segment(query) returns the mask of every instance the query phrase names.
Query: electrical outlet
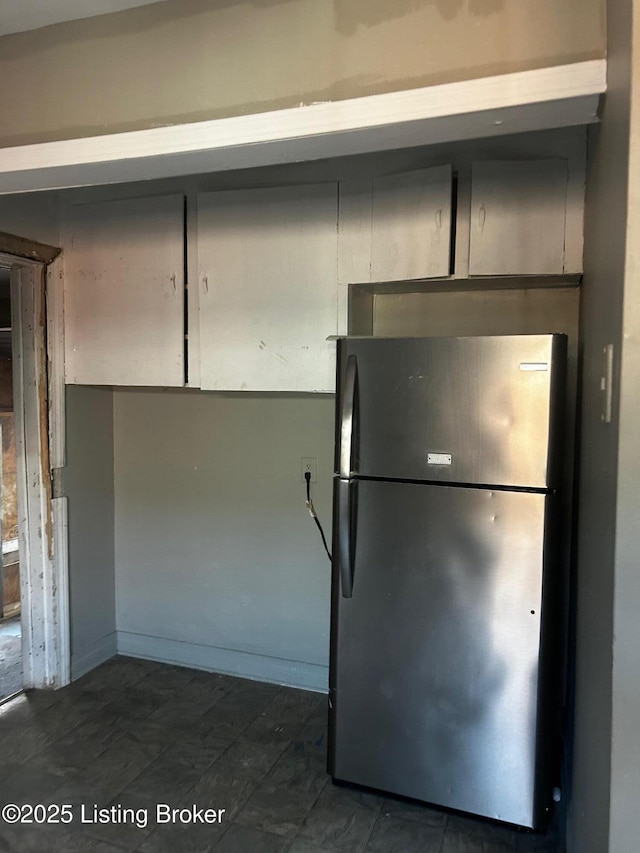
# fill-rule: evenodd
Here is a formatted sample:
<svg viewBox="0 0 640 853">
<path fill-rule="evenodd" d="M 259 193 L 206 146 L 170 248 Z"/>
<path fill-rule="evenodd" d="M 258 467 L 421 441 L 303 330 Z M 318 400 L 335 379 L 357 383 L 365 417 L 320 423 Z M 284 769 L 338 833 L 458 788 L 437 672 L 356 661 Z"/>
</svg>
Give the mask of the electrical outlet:
<svg viewBox="0 0 640 853">
<path fill-rule="evenodd" d="M 305 475 L 307 471 L 311 474 L 311 483 L 317 483 L 317 460 L 313 457 L 301 457 L 301 478 L 303 482 L 306 482 Z"/>
</svg>

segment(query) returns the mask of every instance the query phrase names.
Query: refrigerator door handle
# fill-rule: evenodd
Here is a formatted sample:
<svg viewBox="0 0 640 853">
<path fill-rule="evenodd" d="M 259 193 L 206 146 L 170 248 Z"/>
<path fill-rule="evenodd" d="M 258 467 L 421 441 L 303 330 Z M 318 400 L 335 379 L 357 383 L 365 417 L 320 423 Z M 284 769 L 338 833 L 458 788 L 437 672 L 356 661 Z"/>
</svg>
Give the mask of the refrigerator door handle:
<svg viewBox="0 0 640 853">
<path fill-rule="evenodd" d="M 339 477 L 344 478 L 350 477 L 352 472 L 352 459 L 353 437 L 357 375 L 357 358 L 353 354 L 348 356 L 346 370 L 345 379 L 341 403 L 340 445 L 339 462 Z"/>
<path fill-rule="evenodd" d="M 338 555 L 342 592 L 343 598 L 351 598 L 353 590 L 353 577 L 351 561 L 351 504 L 352 482 L 348 480 L 337 480 L 337 499 L 338 509 L 337 513 L 338 531 Z"/>
</svg>

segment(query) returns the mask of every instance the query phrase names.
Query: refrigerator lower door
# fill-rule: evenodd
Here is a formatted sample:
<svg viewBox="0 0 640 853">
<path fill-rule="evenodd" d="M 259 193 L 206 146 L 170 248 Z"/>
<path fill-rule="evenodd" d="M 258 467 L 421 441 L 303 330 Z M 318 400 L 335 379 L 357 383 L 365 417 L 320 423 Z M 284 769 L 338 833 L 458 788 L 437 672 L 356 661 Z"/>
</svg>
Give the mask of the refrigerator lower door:
<svg viewBox="0 0 640 853">
<path fill-rule="evenodd" d="M 547 496 L 540 494 L 390 482 L 357 481 L 357 511 L 351 597 L 344 597 L 338 566 L 334 566 L 331 643 L 329 772 L 335 778 L 531 828 L 541 819 L 536 793 L 541 764 L 537 762 L 542 722 L 538 719 L 543 561 Z"/>
</svg>

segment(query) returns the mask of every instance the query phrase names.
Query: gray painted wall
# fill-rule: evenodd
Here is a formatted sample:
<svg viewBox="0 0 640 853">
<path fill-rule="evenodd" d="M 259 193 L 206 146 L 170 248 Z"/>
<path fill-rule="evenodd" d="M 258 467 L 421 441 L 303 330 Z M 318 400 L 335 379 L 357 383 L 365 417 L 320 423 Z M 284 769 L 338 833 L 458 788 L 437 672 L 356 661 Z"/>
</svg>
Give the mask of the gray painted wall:
<svg viewBox="0 0 640 853">
<path fill-rule="evenodd" d="M 58 200 L 56 193 L 43 193 L 25 195 L 9 196 L 0 197 L 0 230 L 36 241 L 58 246 L 59 241 Z"/>
<path fill-rule="evenodd" d="M 329 533 L 331 518 L 331 485 L 333 446 L 333 400 L 331 396 L 224 394 L 176 390 L 119 390 L 115 392 L 115 509 L 118 648 L 121 652 L 317 689 L 327 687 L 330 567 L 317 530 L 305 508 L 300 458 L 308 455 L 318 459 L 318 483 L 312 488 L 315 503 Z"/>
<path fill-rule="evenodd" d="M 577 580 L 576 675 L 573 791 L 569 806 L 568 849 L 572 853 L 618 853 L 631 847 L 609 843 L 610 819 L 613 681 L 614 587 L 617 581 L 616 550 L 616 512 L 624 511 L 618 496 L 619 447 L 618 440 L 622 314 L 625 285 L 625 239 L 627 223 L 631 25 L 631 1 L 608 3 L 608 88 L 601 126 L 590 133 L 585 229 L 585 273 L 583 281 L 583 398 L 582 402 L 580 506 Z M 613 342 L 616 351 L 615 372 L 614 419 L 610 425 L 601 421 L 602 401 L 600 386 L 603 364 L 603 346 Z M 637 828 L 626 842 L 637 849 Z M 633 635 L 638 639 L 638 617 L 633 613 Z M 637 505 L 634 538 L 637 543 Z"/>
<path fill-rule="evenodd" d="M 640 10 L 637 3 L 633 3 L 633 14 L 631 79 L 632 83 L 625 282 L 622 321 L 618 458 L 619 464 L 617 499 L 613 652 L 610 850 L 619 853 L 635 853 L 640 835 L 640 813 L 638 809 L 638 793 L 640 789 L 640 634 L 640 534 L 637 527 L 640 514 L 640 438 L 637 431 L 640 420 L 640 96 L 638 89 L 640 58 Z"/>
<path fill-rule="evenodd" d="M 74 386 L 68 386 L 66 397 L 67 462 L 65 478 L 69 509 L 69 571 L 72 678 L 76 678 L 116 653 L 115 623 L 113 413 L 113 393 L 111 389 Z"/>
</svg>

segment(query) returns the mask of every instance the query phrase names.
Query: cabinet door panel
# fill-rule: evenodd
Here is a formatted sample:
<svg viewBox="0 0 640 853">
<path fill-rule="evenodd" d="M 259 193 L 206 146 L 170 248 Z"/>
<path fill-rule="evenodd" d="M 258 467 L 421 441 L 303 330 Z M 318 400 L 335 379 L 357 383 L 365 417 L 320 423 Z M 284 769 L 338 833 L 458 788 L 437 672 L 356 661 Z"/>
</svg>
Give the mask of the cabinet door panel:
<svg viewBox="0 0 640 853">
<path fill-rule="evenodd" d="M 452 181 L 451 165 L 437 167 L 376 178 L 373 183 L 371 257 L 371 281 L 390 281 L 448 276 L 450 269 Z"/>
<path fill-rule="evenodd" d="M 81 205 L 71 208 L 66 221 L 65 278 L 65 370 L 67 383 L 133 386 L 182 386 L 184 382 L 184 245 L 183 202 L 181 195 Z"/>
<path fill-rule="evenodd" d="M 372 179 L 342 181 L 339 185 L 339 226 L 338 249 L 338 280 L 341 285 L 347 285 L 351 283 L 366 283 L 371 281 L 372 235 Z"/>
<path fill-rule="evenodd" d="M 502 161 L 473 163 L 469 275 L 507 275 L 560 274 L 564 272 L 564 263 L 567 175 L 567 161 L 556 159 L 535 161 Z"/>
<path fill-rule="evenodd" d="M 200 289 L 200 327 L 201 387 L 206 389 L 263 391 L 332 391 L 335 386 L 335 344 L 325 340 L 337 332 L 337 184 L 209 193 L 198 196 L 198 248 Z"/>
</svg>

